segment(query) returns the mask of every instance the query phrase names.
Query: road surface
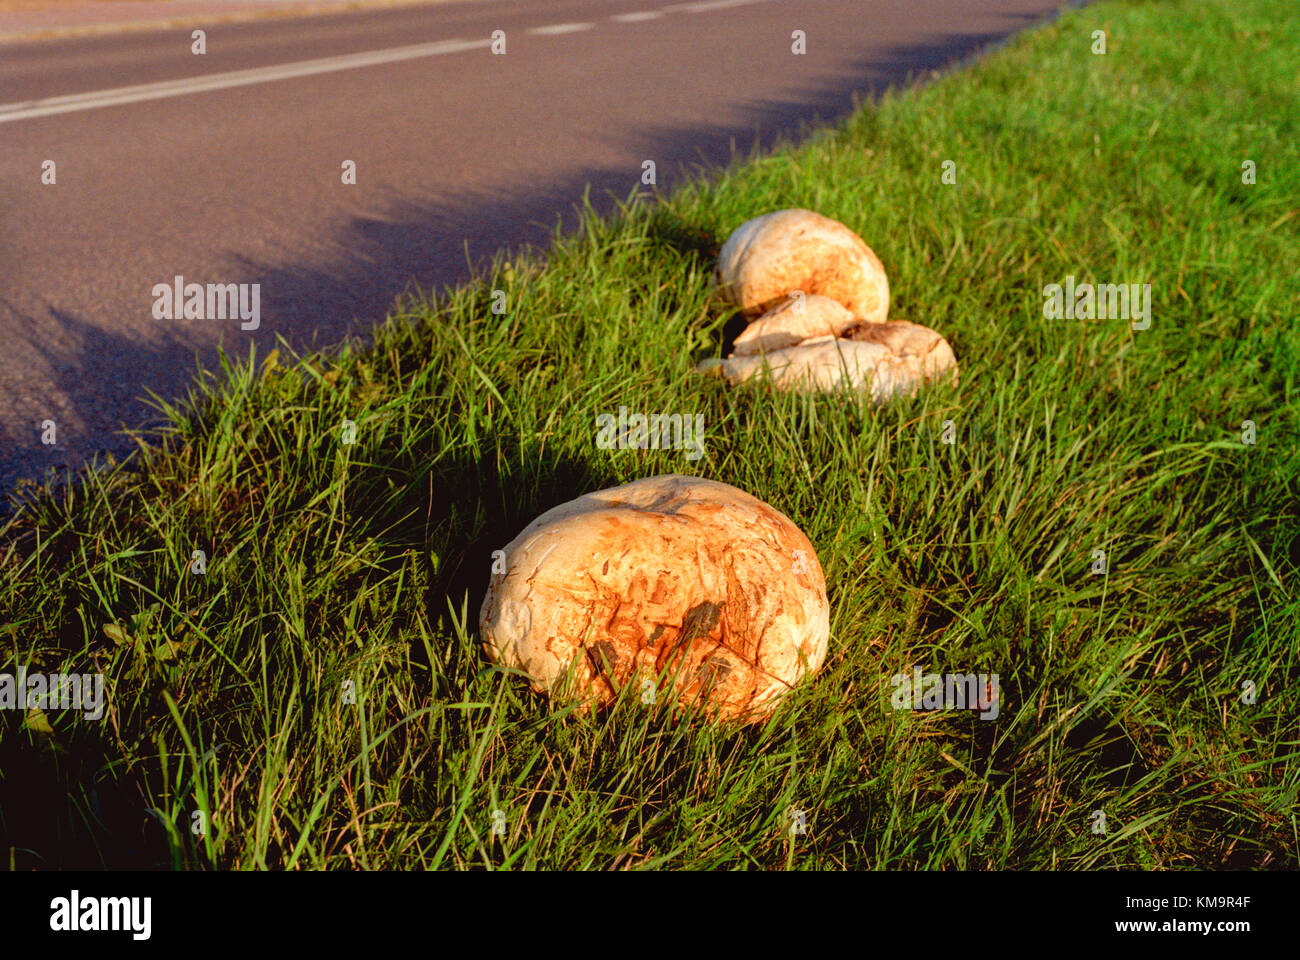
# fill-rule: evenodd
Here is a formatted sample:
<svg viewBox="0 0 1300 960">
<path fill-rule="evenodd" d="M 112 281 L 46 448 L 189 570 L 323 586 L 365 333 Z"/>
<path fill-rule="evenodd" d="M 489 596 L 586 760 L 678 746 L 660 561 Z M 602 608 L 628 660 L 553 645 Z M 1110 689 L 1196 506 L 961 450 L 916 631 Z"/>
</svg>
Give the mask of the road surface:
<svg viewBox="0 0 1300 960">
<path fill-rule="evenodd" d="M 380 320 L 402 291 L 454 284 L 497 249 L 544 242 L 586 188 L 605 205 L 637 188 L 645 160 L 655 160 L 660 192 L 699 169 L 817 121 L 842 117 L 861 96 L 957 61 L 1054 13 L 1061 0 L 718 0 L 666 4 L 659 0 L 478 1 L 207 27 L 205 54 L 192 53 L 191 28 L 8 45 L 0 49 L 0 453 L 0 490 L 105 451 L 131 450 L 119 428 L 159 420 L 141 397 L 183 397 L 199 365 L 213 369 L 218 343 L 244 357 L 253 341 L 263 356 L 281 335 L 297 347 L 335 342 Z M 260 323 L 251 331 L 238 320 L 157 318 L 155 286 L 184 282 L 260 285 Z M 342 183 L 342 163 L 356 162 L 356 185 Z M 491 52 L 493 31 L 505 31 L 506 54 Z M 41 443 L 45 421 L 56 424 L 56 445 Z M 792 53 L 796 29 L 806 36 L 806 54 Z"/>
</svg>

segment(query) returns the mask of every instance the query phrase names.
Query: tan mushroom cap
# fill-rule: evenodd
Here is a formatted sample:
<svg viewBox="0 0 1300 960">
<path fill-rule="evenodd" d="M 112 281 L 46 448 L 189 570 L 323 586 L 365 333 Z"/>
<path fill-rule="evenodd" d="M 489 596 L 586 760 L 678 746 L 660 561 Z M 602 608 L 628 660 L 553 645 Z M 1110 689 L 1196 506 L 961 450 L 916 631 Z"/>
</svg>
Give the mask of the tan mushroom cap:
<svg viewBox="0 0 1300 960">
<path fill-rule="evenodd" d="M 700 366 L 701 372 L 716 372 L 735 385 L 761 376 L 766 368 L 770 372 L 772 385 L 777 389 L 799 391 L 832 391 L 843 387 L 869 391 L 875 403 L 883 403 L 896 396 L 910 394 L 923 384 L 950 373 L 955 378 L 958 364 L 950 346 L 939 333 L 916 324 L 896 321 L 883 324 L 860 324 L 845 331 L 841 339 L 818 338 L 792 347 L 755 355 L 708 361 Z"/>
<path fill-rule="evenodd" d="M 481 612 L 480 632 L 488 657 L 502 666 L 523 670 L 536 692 L 557 693 L 571 665 L 574 692 L 589 705 L 609 703 L 629 681 L 644 692 L 652 682 L 659 698 L 689 704 L 701 700 L 720 717 L 751 722 L 770 714 L 782 696 L 825 661 L 829 634 L 829 607 L 822 570 L 810 541 L 788 518 L 761 500 L 725 483 L 669 474 L 591 493 L 542 513 L 504 549 L 507 573 L 493 575 Z"/>
<path fill-rule="evenodd" d="M 841 336 L 851 341 L 873 343 L 885 346 L 897 357 L 905 361 L 909 369 L 914 371 L 919 378 L 928 381 L 937 380 L 944 376 L 951 376 L 955 382 L 958 375 L 958 366 L 955 354 L 947 340 L 935 330 L 922 325 L 904 321 L 891 321 L 878 324 L 862 323 L 843 331 Z"/>
<path fill-rule="evenodd" d="M 859 322 L 847 308 L 832 298 L 819 295 L 806 295 L 784 301 L 747 326 L 735 340 L 733 346 L 733 356 L 746 356 L 786 348 L 814 338 L 835 337 Z"/>
<path fill-rule="evenodd" d="M 762 314 L 796 291 L 834 298 L 864 322 L 884 322 L 889 307 L 889 288 L 885 271 L 878 257 L 856 233 L 837 221 L 805 209 L 787 209 L 760 216 L 741 224 L 728 238 L 718 256 L 717 277 L 722 295 L 748 315 Z"/>
</svg>

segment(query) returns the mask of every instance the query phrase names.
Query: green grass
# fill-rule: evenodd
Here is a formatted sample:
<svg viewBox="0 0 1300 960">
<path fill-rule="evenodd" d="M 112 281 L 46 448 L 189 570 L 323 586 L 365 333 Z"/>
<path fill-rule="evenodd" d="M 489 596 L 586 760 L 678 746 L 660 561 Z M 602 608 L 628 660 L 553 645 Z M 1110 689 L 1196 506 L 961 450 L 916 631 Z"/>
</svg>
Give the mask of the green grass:
<svg viewBox="0 0 1300 960">
<path fill-rule="evenodd" d="M 0 532 L 0 668 L 103 670 L 111 687 L 107 719 L 0 714 L 0 852 L 10 867 L 167 864 L 197 868 L 1297 868 L 1299 864 L 1300 417 L 1297 350 L 1300 246 L 1300 21 L 1264 0 L 1097 3 L 1018 39 L 971 68 L 884 98 L 835 129 L 748 161 L 653 204 L 635 201 L 537 256 L 498 260 L 479 283 L 402 306 L 366 348 L 292 361 L 230 363 L 230 385 L 208 381 L 159 446 L 31 502 Z M 477 608 L 497 550 L 542 510 L 587 491 L 674 471 L 724 480 L 771 502 L 809 534 L 826 572 L 833 614 L 829 660 L 765 725 L 739 729 L 643 708 L 635 691 L 603 714 L 572 716 L 489 664 L 477 646 Z M 712 256 L 743 219 L 789 205 L 812 208 L 855 227 L 884 259 L 894 292 L 892 314 L 944 332 L 962 363 L 962 380 L 876 410 L 856 397 L 774 395 L 692 375 L 694 362 L 719 352 L 729 315 L 708 297 Z M 892 711 L 890 676 L 912 669 L 1000 674 L 1001 716 Z M 595 415 L 618 409 L 704 414 L 706 456 L 596 449 Z M 1153 322 L 1044 320 L 1042 288 L 1066 279 L 1152 284 Z M 186 572 L 194 549 L 210 558 L 206 575 Z M 804 810 L 808 833 L 789 834 L 790 810 Z M 1108 574 L 1091 574 L 1092 550 L 1107 551 Z M 508 313 L 491 313 L 491 290 L 507 291 Z M 1090 53 L 1094 29 L 1108 31 L 1108 53 Z M 940 183 L 946 159 L 957 162 L 957 186 Z M 1244 159 L 1257 163 L 1257 184 L 1240 182 Z M 491 836 L 494 809 L 506 814 L 506 836 Z M 195 810 L 211 819 L 205 835 L 191 832 Z M 1257 443 L 1242 443 L 1242 421 L 1257 424 Z M 356 444 L 341 443 L 344 420 L 356 422 Z"/>
</svg>

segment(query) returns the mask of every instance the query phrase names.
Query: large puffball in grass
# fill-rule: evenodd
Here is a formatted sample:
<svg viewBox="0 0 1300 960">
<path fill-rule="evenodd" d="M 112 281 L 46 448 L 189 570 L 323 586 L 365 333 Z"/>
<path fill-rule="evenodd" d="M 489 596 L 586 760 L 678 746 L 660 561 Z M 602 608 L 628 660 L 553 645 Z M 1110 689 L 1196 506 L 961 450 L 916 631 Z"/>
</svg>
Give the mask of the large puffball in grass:
<svg viewBox="0 0 1300 960">
<path fill-rule="evenodd" d="M 956 358 L 946 340 L 933 330 L 903 321 L 880 324 L 860 324 L 843 332 L 839 339 L 818 338 L 788 348 L 754 355 L 708 360 L 699 366 L 700 371 L 723 376 L 733 385 L 770 375 L 772 385 L 779 390 L 828 392 L 843 388 L 869 392 L 874 402 L 882 404 L 897 396 L 911 394 L 925 382 L 936 380 L 945 375 L 957 376 Z"/>
<path fill-rule="evenodd" d="M 734 341 L 733 356 L 744 356 L 782 349 L 816 338 L 835 337 L 859 322 L 852 313 L 836 300 L 825 296 L 800 294 L 781 303 L 748 325 Z"/>
<path fill-rule="evenodd" d="M 725 483 L 668 474 L 585 495 L 540 514 L 504 550 L 505 572 L 493 574 L 482 608 L 479 627 L 487 655 L 496 663 L 525 672 L 534 691 L 562 695 L 568 670 L 574 686 L 568 691 L 589 706 L 608 703 L 629 683 L 646 703 L 670 698 L 683 705 L 699 703 L 722 718 L 754 721 L 770 714 L 783 695 L 824 663 L 829 635 L 829 607 L 822 570 L 810 541 L 787 517 L 759 499 Z"/>
<path fill-rule="evenodd" d="M 723 296 L 749 316 L 761 314 L 799 290 L 806 295 L 822 295 L 835 299 L 863 322 L 884 322 L 889 307 L 889 288 L 885 271 L 878 257 L 854 231 L 834 220 L 805 209 L 786 209 L 746 221 L 731 234 L 718 256 L 717 280 Z"/>
</svg>

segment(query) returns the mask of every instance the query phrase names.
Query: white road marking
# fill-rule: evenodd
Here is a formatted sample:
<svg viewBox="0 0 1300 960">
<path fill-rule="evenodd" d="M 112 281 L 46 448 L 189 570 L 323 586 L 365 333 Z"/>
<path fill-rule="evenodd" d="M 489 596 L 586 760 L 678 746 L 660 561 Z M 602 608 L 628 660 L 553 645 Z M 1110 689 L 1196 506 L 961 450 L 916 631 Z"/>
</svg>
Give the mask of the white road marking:
<svg viewBox="0 0 1300 960">
<path fill-rule="evenodd" d="M 595 25 L 586 21 L 577 23 L 565 23 L 533 28 L 528 28 L 525 32 L 537 35 L 559 35 L 592 29 Z"/>
<path fill-rule="evenodd" d="M 0 105 L 0 123 L 153 100 L 377 65 L 405 60 L 467 51 L 489 46 L 492 40 L 448 40 L 324 58 L 266 67 L 216 73 L 165 81 Z M 699 2 L 672 5 L 657 11 L 633 12 L 612 16 L 611 20 L 629 23 L 656 19 L 665 12 L 680 11 L 695 13 L 762 2 L 767 0 L 703 0 Z M 543 36 L 561 35 L 593 29 L 595 25 L 589 22 L 570 22 L 526 29 L 526 33 Z"/>
<path fill-rule="evenodd" d="M 448 40 L 324 58 L 274 66 L 208 74 L 187 78 L 0 105 L 0 123 L 116 105 L 120 105 L 357 68 L 418 58 L 461 52 L 488 47 L 491 39 L 469 41 Z"/>
<path fill-rule="evenodd" d="M 661 9 L 668 11 L 683 11 L 695 13 L 706 12 L 711 10 L 762 2 L 767 0 L 703 0 L 699 2 L 672 5 Z"/>
</svg>

